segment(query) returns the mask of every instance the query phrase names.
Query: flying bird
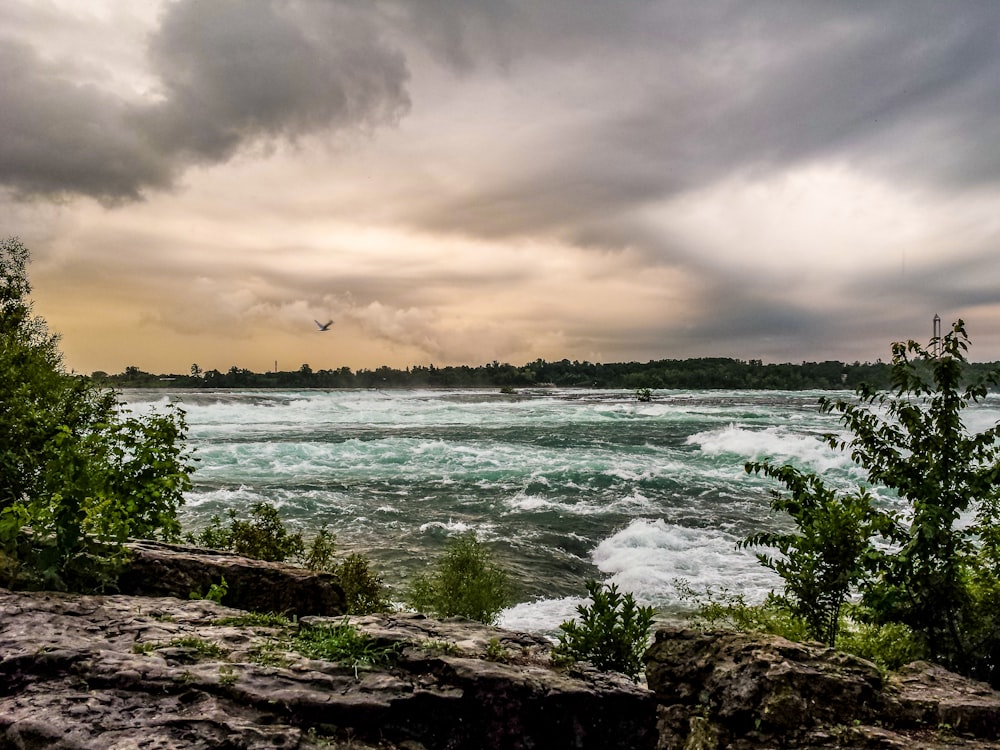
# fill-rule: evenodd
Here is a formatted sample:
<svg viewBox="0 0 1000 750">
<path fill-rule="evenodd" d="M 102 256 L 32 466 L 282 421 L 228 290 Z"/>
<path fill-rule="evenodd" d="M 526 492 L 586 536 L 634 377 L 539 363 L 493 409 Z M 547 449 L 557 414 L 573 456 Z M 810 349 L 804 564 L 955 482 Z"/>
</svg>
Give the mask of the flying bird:
<svg viewBox="0 0 1000 750">
<path fill-rule="evenodd" d="M 333 324 L 333 321 L 331 320 L 324 324 L 320 323 L 318 320 L 314 320 L 314 321 L 318 327 L 319 332 L 325 332 L 329 331 L 329 327 Z"/>
</svg>

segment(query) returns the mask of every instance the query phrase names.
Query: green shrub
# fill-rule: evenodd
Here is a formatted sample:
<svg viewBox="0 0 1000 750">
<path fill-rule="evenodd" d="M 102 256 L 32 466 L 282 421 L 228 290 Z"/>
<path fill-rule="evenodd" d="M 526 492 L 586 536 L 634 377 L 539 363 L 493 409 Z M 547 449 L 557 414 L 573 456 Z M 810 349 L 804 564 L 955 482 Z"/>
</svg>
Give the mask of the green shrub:
<svg viewBox="0 0 1000 750">
<path fill-rule="evenodd" d="M 258 501 L 251 504 L 247 519 L 241 519 L 237 511 L 231 508 L 228 512 L 229 522 L 225 526 L 218 515 L 213 515 L 208 526 L 197 535 L 188 534 L 187 539 L 192 543 L 211 548 L 232 552 L 249 558 L 275 562 L 283 562 L 293 557 L 305 555 L 305 547 L 301 533 L 290 533 L 282 522 L 278 508 L 266 501 Z"/>
<path fill-rule="evenodd" d="M 786 555 L 782 563 L 763 556 L 761 561 L 778 571 L 786 583 L 781 599 L 808 623 L 811 633 L 833 643 L 840 618 L 833 617 L 849 593 L 861 594 L 858 620 L 880 628 L 859 638 L 878 643 L 881 633 L 909 633 L 921 654 L 957 672 L 1000 685 L 1000 481 L 1000 424 L 975 434 L 969 432 L 962 414 L 968 405 L 985 399 L 998 374 L 976 379 L 970 376 L 965 355 L 969 344 L 963 321 L 957 321 L 947 335 L 934 337 L 926 348 L 913 341 L 893 344 L 890 391 L 861 386 L 852 400 L 821 398 L 821 411 L 835 414 L 851 437 L 831 433 L 824 438 L 829 446 L 849 451 L 853 461 L 866 472 L 870 484 L 884 486 L 908 506 L 898 517 L 872 509 L 864 487 L 846 499 L 835 499 L 815 476 L 761 462 L 747 467 L 781 480 L 793 495 L 772 505 L 789 512 L 798 529 L 789 535 L 758 534 L 746 541 L 750 544 L 773 547 Z"/>
<path fill-rule="evenodd" d="M 335 536 L 323 525 L 311 541 L 308 548 L 302 558 L 302 565 L 311 570 L 333 572 L 337 562 L 335 555 L 336 545 Z"/>
<path fill-rule="evenodd" d="M 348 614 L 366 614 L 391 609 L 388 593 L 381 577 L 371 570 L 369 559 L 356 552 L 341 560 L 336 557 L 335 537 L 324 525 L 306 548 L 301 533 L 291 534 L 284 525 L 276 508 L 264 500 L 251 505 L 249 521 L 240 520 L 235 510 L 229 510 L 230 522 L 225 527 L 218 516 L 213 516 L 209 525 L 198 535 L 188 534 L 189 541 L 203 546 L 230 551 L 252 558 L 281 562 L 290 561 L 296 562 L 311 570 L 331 573 L 337 576 L 344 590 Z"/>
<path fill-rule="evenodd" d="M 694 625 L 703 628 L 718 628 L 750 633 L 767 633 L 784 637 L 796 641 L 807 640 L 809 636 L 806 623 L 783 606 L 779 606 L 774 596 L 769 596 L 762 604 L 748 604 L 743 593 L 735 593 L 725 590 L 697 592 L 681 581 L 676 581 L 681 600 L 689 602 L 696 608 L 692 618 Z"/>
<path fill-rule="evenodd" d="M 655 612 L 654 608 L 637 605 L 631 593 L 620 594 L 615 584 L 603 585 L 597 581 L 591 580 L 585 583 L 593 604 L 577 606 L 579 619 L 562 623 L 554 653 L 557 658 L 575 661 L 589 661 L 600 671 L 617 671 L 635 679 L 644 669 L 643 656 L 648 644 L 647 639 Z"/>
<path fill-rule="evenodd" d="M 779 551 L 781 556 L 758 553 L 757 558 L 762 564 L 776 572 L 784 581 L 783 593 L 770 595 L 770 606 L 781 608 L 804 623 L 809 637 L 835 647 L 843 607 L 852 591 L 865 572 L 865 565 L 876 554 L 873 538 L 889 529 L 893 523 L 892 517 L 873 508 L 871 494 L 863 489 L 842 496 L 827 488 L 817 475 L 801 472 L 791 465 L 775 466 L 766 461 L 746 463 L 747 473 L 760 473 L 779 480 L 791 491 L 790 497 L 774 491 L 770 503 L 773 510 L 787 513 L 796 522 L 796 531 L 792 533 L 761 532 L 747 537 L 737 546 L 771 547 Z"/>
<path fill-rule="evenodd" d="M 186 427 L 183 411 L 169 408 L 165 412 L 133 417 L 112 391 L 100 388 L 88 379 L 66 374 L 56 336 L 49 333 L 44 320 L 33 315 L 26 270 L 29 252 L 17 238 L 0 241 L 0 432 L 3 442 L 0 465 L 0 570 L 7 585 L 86 589 L 113 583 L 124 540 L 133 537 L 175 539 L 180 533 L 177 511 L 190 484 L 191 467 L 184 445 Z M 28 525 L 31 536 L 21 532 Z"/>
<path fill-rule="evenodd" d="M 415 577 L 409 592 L 409 601 L 414 608 L 443 617 L 458 616 L 488 624 L 494 624 L 498 621 L 500 613 L 509 602 L 509 585 L 506 573 L 494 563 L 488 549 L 477 540 L 474 534 L 467 534 L 452 541 L 443 558 L 432 573 Z"/>
<path fill-rule="evenodd" d="M 371 571 L 368 558 L 358 553 L 352 553 L 334 565 L 333 571 L 337 576 L 345 594 L 348 613 L 361 615 L 391 610 L 391 604 L 388 598 L 387 591 L 380 576 Z"/>
<path fill-rule="evenodd" d="M 887 670 L 896 670 L 905 665 L 925 657 L 925 653 L 920 640 L 909 627 L 901 623 L 890 623 L 880 624 L 861 622 L 845 619 L 841 627 L 841 635 L 838 645 L 839 649 L 871 661 Z"/>
</svg>

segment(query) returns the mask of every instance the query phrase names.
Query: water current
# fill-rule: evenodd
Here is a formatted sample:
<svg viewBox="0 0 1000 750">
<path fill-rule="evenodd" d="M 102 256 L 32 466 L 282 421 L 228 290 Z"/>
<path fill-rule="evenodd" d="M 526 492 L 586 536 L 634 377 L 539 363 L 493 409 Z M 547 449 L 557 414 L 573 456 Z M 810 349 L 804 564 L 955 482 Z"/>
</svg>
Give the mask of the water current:
<svg viewBox="0 0 1000 750">
<path fill-rule="evenodd" d="M 552 631 L 583 602 L 585 578 L 607 580 L 667 613 L 684 610 L 680 589 L 729 588 L 757 601 L 779 582 L 749 551 L 737 549 L 736 542 L 750 532 L 781 527 L 783 520 L 768 511 L 772 481 L 744 473 L 744 462 L 765 457 L 821 473 L 833 487 L 850 487 L 864 478 L 846 454 L 826 447 L 820 436 L 840 429 L 835 417 L 819 413 L 819 392 L 733 391 L 655 391 L 652 402 L 639 402 L 631 391 L 539 389 L 508 395 L 482 390 L 125 391 L 124 398 L 137 413 L 173 401 L 185 410 L 197 466 L 181 517 L 186 529 L 197 530 L 232 508 L 243 514 L 253 501 L 268 501 L 278 508 L 287 525 L 308 537 L 325 524 L 336 536 L 339 551 L 363 551 L 388 584 L 401 592 L 409 577 L 437 559 L 453 535 L 474 532 L 512 576 L 517 602 L 504 613 L 501 624 L 523 630 Z M 969 413 L 969 429 L 981 430 L 1000 420 L 1000 401 L 993 398 Z"/>
</svg>

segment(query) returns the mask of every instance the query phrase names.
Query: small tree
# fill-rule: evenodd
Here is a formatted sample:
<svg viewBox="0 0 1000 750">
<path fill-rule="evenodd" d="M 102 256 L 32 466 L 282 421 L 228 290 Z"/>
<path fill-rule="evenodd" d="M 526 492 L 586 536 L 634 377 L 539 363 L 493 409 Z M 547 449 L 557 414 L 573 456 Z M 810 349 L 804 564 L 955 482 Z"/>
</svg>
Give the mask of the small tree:
<svg viewBox="0 0 1000 750">
<path fill-rule="evenodd" d="M 784 581 L 784 593 L 771 598 L 770 603 L 779 606 L 804 622 L 808 636 L 834 646 L 838 633 L 842 608 L 852 590 L 865 573 L 866 565 L 877 554 L 871 542 L 874 535 L 882 533 L 892 525 L 891 517 L 874 509 L 870 494 L 864 489 L 842 497 L 826 487 L 817 475 L 803 473 L 791 465 L 777 466 L 763 461 L 746 464 L 746 472 L 762 473 L 783 483 L 792 495 L 772 492 L 771 509 L 788 513 L 796 523 L 796 533 L 759 532 L 742 540 L 738 546 L 771 547 L 782 553 L 780 558 L 758 552 L 757 557 L 762 564 L 776 572 Z"/>
<path fill-rule="evenodd" d="M 976 622 L 972 578 L 988 588 L 997 575 L 996 568 L 982 572 L 976 557 L 996 553 L 996 526 L 1000 493 L 1000 424 L 979 434 L 969 434 L 961 415 L 966 406 L 984 399 L 995 375 L 969 382 L 967 372 L 968 335 L 960 319 L 944 337 L 932 339 L 926 348 L 913 341 L 893 344 L 891 392 L 860 388 L 857 401 L 822 399 L 821 409 L 839 415 L 841 423 L 854 434 L 849 440 L 832 434 L 826 438 L 831 446 L 850 450 L 852 459 L 866 470 L 871 481 L 893 489 L 910 508 L 904 523 L 896 524 L 890 534 L 899 549 L 881 556 L 877 570 L 878 576 L 863 593 L 865 603 L 878 622 L 903 622 L 921 636 L 930 656 L 964 672 L 980 670 L 983 644 L 972 644 L 969 636 L 985 626 Z M 974 511 L 977 522 L 969 527 L 959 523 L 960 516 Z"/>
<path fill-rule="evenodd" d="M 848 592 L 859 585 L 862 605 L 855 614 L 878 625 L 903 624 L 914 634 L 927 656 L 961 672 L 994 681 L 1000 654 L 1000 565 L 1000 532 L 996 529 L 1000 500 L 1000 424 L 979 434 L 969 434 L 961 416 L 965 407 L 986 397 L 991 378 L 969 381 L 967 371 L 968 336 L 960 319 L 944 337 L 934 338 L 926 348 L 912 341 L 894 344 L 889 392 L 861 386 L 854 400 L 821 398 L 821 410 L 836 414 L 853 436 L 826 435 L 829 446 L 850 451 L 853 461 L 865 470 L 871 483 L 892 489 L 907 506 L 898 517 L 875 509 L 865 489 L 844 498 L 835 498 L 814 475 L 800 473 L 792 467 L 774 467 L 764 462 L 748 465 L 748 471 L 760 471 L 783 482 L 792 492 L 792 498 L 771 504 L 790 513 L 798 529 L 796 534 L 757 534 L 743 543 L 774 547 L 784 554 L 782 561 L 760 556 L 785 579 L 785 603 L 805 619 L 814 635 L 832 643 L 836 635 L 835 615 Z M 959 522 L 972 513 L 976 523 Z M 873 545 L 880 535 L 889 544 Z"/>
<path fill-rule="evenodd" d="M 0 465 L 0 544 L 5 582 L 59 587 L 92 585 L 80 574 L 97 569 L 120 550 L 120 543 L 130 536 L 175 538 L 179 531 L 177 511 L 190 484 L 191 467 L 184 448 L 186 427 L 182 410 L 133 417 L 112 392 L 65 372 L 56 336 L 49 333 L 44 320 L 33 315 L 26 269 L 30 252 L 17 238 L 0 241 Z M 30 537 L 21 531 L 30 526 Z"/>
<path fill-rule="evenodd" d="M 410 602 L 416 609 L 431 612 L 441 617 L 458 616 L 488 624 L 496 624 L 501 611 L 509 602 L 509 586 L 506 573 L 494 563 L 488 549 L 479 543 L 474 534 L 468 534 L 455 539 L 450 545 L 443 558 L 432 573 L 416 577 L 410 589 Z"/>
</svg>

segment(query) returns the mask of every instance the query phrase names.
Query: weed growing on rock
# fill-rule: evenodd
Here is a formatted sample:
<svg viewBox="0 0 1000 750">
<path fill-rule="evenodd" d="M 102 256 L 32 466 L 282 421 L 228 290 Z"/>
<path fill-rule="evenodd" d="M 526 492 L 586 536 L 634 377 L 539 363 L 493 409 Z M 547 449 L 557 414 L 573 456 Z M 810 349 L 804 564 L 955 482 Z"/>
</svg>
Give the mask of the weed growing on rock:
<svg viewBox="0 0 1000 750">
<path fill-rule="evenodd" d="M 135 644 L 132 649 L 134 653 L 143 654 L 148 654 L 158 650 L 170 648 L 187 649 L 193 651 L 198 658 L 224 658 L 229 654 L 226 650 L 217 644 L 195 636 L 183 636 L 164 642 L 157 642 L 153 641 Z"/>
<path fill-rule="evenodd" d="M 439 639 L 430 639 L 422 641 L 419 645 L 420 649 L 436 654 L 459 656 L 463 654 L 462 649 L 453 642 Z"/>
<path fill-rule="evenodd" d="M 644 670 L 643 656 L 655 612 L 654 608 L 637 605 L 631 593 L 621 594 L 614 583 L 603 586 L 599 581 L 589 580 L 586 585 L 593 604 L 577 606 L 579 620 L 567 621 L 560 624 L 559 642 L 553 653 L 557 660 L 588 661 L 601 671 L 618 671 L 634 679 Z"/>
<path fill-rule="evenodd" d="M 291 666 L 292 660 L 287 653 L 291 646 L 291 642 L 268 641 L 250 649 L 248 653 L 248 661 L 263 666 L 285 668 Z"/>
<path fill-rule="evenodd" d="M 219 670 L 219 685 L 225 687 L 231 687 L 235 685 L 237 681 L 237 676 L 233 667 L 229 665 L 220 665 Z"/>
<path fill-rule="evenodd" d="M 510 661 L 510 656 L 507 650 L 501 643 L 498 638 L 494 637 L 489 640 L 485 652 L 485 656 L 486 660 L 501 663 L 505 663 Z"/>
<path fill-rule="evenodd" d="M 345 664 L 354 668 L 390 664 L 397 654 L 397 646 L 385 646 L 359 631 L 346 621 L 336 625 L 325 624 L 302 629 L 292 640 L 291 646 L 296 651 L 309 658 L 326 660 Z"/>
<path fill-rule="evenodd" d="M 220 582 L 217 584 L 211 584 L 207 592 L 203 595 L 200 590 L 192 591 L 189 595 L 190 600 L 206 600 L 221 604 L 225 596 L 228 592 L 228 585 L 224 577 L 220 575 Z"/>
<path fill-rule="evenodd" d="M 286 628 L 294 624 L 292 620 L 282 615 L 270 613 L 248 612 L 242 615 L 215 619 L 212 621 L 211 625 L 220 626 L 251 627 Z"/>
</svg>

